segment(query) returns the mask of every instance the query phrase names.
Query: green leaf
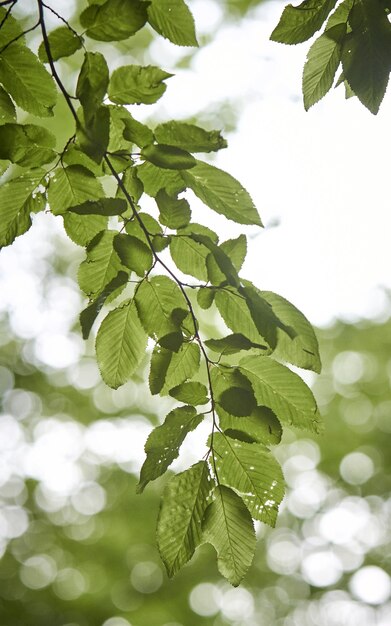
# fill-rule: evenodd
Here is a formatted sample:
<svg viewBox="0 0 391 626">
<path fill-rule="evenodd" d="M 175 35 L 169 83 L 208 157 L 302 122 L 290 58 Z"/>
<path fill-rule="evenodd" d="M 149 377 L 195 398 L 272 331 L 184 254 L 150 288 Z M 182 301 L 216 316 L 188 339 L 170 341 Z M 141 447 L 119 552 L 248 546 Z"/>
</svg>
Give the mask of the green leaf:
<svg viewBox="0 0 391 626">
<path fill-rule="evenodd" d="M 165 169 L 154 166 L 152 163 L 146 162 L 139 166 L 137 166 L 137 175 L 143 184 L 145 193 L 146 193 L 152 197 L 155 197 L 161 189 L 165 189 L 169 195 L 175 195 L 185 190 L 186 187 L 180 173 L 178 171 Z"/>
<path fill-rule="evenodd" d="M 65 25 L 54 30 L 48 34 L 48 40 L 50 48 L 50 52 L 53 60 L 56 61 L 64 57 L 69 57 L 82 47 L 83 39 L 76 35 L 77 34 Z M 38 55 L 41 62 L 48 63 L 48 60 L 44 42 L 41 42 L 38 51 Z"/>
<path fill-rule="evenodd" d="M 147 3 L 136 0 L 129 2 L 124 2 L 124 0 L 107 0 L 106 2 L 97 4 L 92 4 L 80 14 L 80 22 L 83 27 L 87 29 L 86 33 L 90 38 L 101 41 L 118 41 L 126 39 L 134 34 L 143 27 L 147 20 Z"/>
<path fill-rule="evenodd" d="M 227 142 L 221 135 L 220 131 L 208 131 L 195 125 L 183 122 L 173 120 L 158 125 L 154 131 L 155 137 L 159 143 L 167 144 L 193 152 L 213 152 L 227 147 Z"/>
<path fill-rule="evenodd" d="M 127 192 L 131 197 L 135 205 L 136 205 L 143 193 L 143 185 L 141 181 L 137 175 L 137 171 L 135 167 L 131 167 L 126 169 L 122 176 L 122 182 Z M 117 197 L 125 198 L 122 188 L 118 186 L 117 193 Z M 128 211 L 131 211 L 130 206 Z M 131 217 L 132 213 L 128 216 Z"/>
<path fill-rule="evenodd" d="M 109 70 L 104 56 L 98 52 L 93 53 L 86 52 L 77 83 L 76 90 L 76 95 L 83 107 L 85 123 L 88 125 L 91 121 L 97 110 L 101 105 L 107 91 L 109 80 Z"/>
<path fill-rule="evenodd" d="M 16 121 L 16 112 L 15 107 L 10 97 L 6 91 L 0 86 L 0 123 L 3 124 L 8 122 L 12 122 Z"/>
<path fill-rule="evenodd" d="M 215 301 L 218 309 L 226 325 L 232 330 L 234 334 L 242 334 L 253 343 L 263 345 L 268 349 L 269 347 L 266 343 L 265 339 L 259 332 L 251 314 L 246 300 L 237 290 L 232 287 L 227 287 L 216 291 L 215 296 Z"/>
<path fill-rule="evenodd" d="M 205 510 L 209 503 L 209 498 L 212 485 L 206 461 L 200 461 L 187 470 L 172 477 L 165 488 L 159 514 L 157 528 L 157 541 L 160 555 L 165 565 L 168 575 L 172 577 L 189 561 L 198 545 L 202 542 L 202 522 Z"/>
<path fill-rule="evenodd" d="M 303 88 L 304 106 L 306 110 L 321 99 L 329 91 L 332 86 L 336 72 L 339 66 L 341 58 L 341 43 L 346 33 L 346 25 L 341 24 L 336 26 L 331 29 L 326 31 L 322 36 L 317 39 L 308 52 L 303 74 Z"/>
<path fill-rule="evenodd" d="M 194 167 L 196 164 L 196 160 L 189 152 L 173 146 L 162 144 L 151 144 L 144 147 L 141 151 L 141 157 L 158 167 L 166 169 L 179 170 L 188 169 Z"/>
<path fill-rule="evenodd" d="M 178 269 L 187 274 L 204 281 L 208 280 L 206 260 L 210 252 L 204 244 L 194 240 L 193 235 L 202 235 L 209 238 L 213 243 L 217 242 L 217 235 L 209 229 L 201 225 L 192 223 L 187 227 L 178 229 L 177 236 L 173 236 L 170 245 L 170 250 L 171 256 Z"/>
<path fill-rule="evenodd" d="M 225 253 L 221 247 L 217 245 L 207 236 L 194 233 L 190 233 L 190 238 L 206 247 L 211 253 L 206 260 L 209 278 L 210 278 L 209 269 L 209 260 L 212 257 L 216 264 L 218 270 L 222 273 L 224 281 L 225 281 L 234 286 L 239 287 L 240 285 L 240 280 L 237 272 L 229 256 Z"/>
<path fill-rule="evenodd" d="M 281 469 L 278 463 L 267 448 L 263 444 L 243 442 L 215 432 L 213 439 L 213 446 L 216 469 L 220 484 L 230 487 L 242 498 L 253 518 L 273 526 L 275 525 L 278 512 L 278 507 L 284 496 L 284 481 Z"/>
<path fill-rule="evenodd" d="M 277 26 L 271 34 L 270 39 L 277 42 L 288 44 L 295 44 L 303 42 L 310 38 L 314 33 L 320 29 L 330 12 L 334 7 L 337 0 L 304 0 L 299 6 L 295 7 L 291 5 L 287 5 L 284 10 Z"/>
<path fill-rule="evenodd" d="M 159 344 L 163 347 L 174 352 L 178 352 L 184 342 L 184 337 L 181 331 L 175 331 L 163 336 L 159 339 Z"/>
<path fill-rule="evenodd" d="M 181 176 L 185 182 L 203 202 L 213 210 L 229 219 L 241 224 L 252 224 L 262 226 L 261 220 L 250 196 L 237 180 L 227 173 L 213 166 L 198 160 L 197 165 L 190 170 L 181 172 Z"/>
<path fill-rule="evenodd" d="M 217 405 L 217 411 L 220 416 L 220 406 L 226 412 L 234 416 L 246 416 L 250 415 L 257 405 L 252 386 L 248 380 L 237 367 L 215 366 L 210 372 L 214 395 L 214 399 Z"/>
<path fill-rule="evenodd" d="M 172 388 L 177 386 L 188 380 L 199 370 L 200 362 L 200 350 L 198 344 L 191 342 L 182 344 L 182 345 L 178 352 L 174 352 L 171 359 L 166 372 L 164 385 L 161 391 L 162 395 L 167 395 Z"/>
<path fill-rule="evenodd" d="M 219 425 L 226 434 L 233 438 L 237 438 L 245 441 L 263 443 L 264 445 L 277 444 L 281 441 L 282 433 L 282 428 L 280 422 L 274 414 L 268 407 L 258 406 L 253 410 L 249 416 L 236 417 L 228 413 L 219 412 Z"/>
<path fill-rule="evenodd" d="M 124 270 L 119 257 L 113 247 L 114 239 L 116 235 L 116 231 L 104 230 L 100 232 L 91 240 L 86 249 L 86 259 L 81 263 L 78 273 L 78 282 L 81 289 L 90 299 L 95 299 L 104 289 L 117 275 L 120 270 Z"/>
<path fill-rule="evenodd" d="M 7 159 L 14 163 L 26 167 L 38 167 L 53 160 L 57 154 L 52 148 L 56 145 L 56 140 L 53 134 L 43 127 L 33 124 L 26 124 L 26 125 L 11 123 L 7 123 L 0 126 L 0 159 Z"/>
<path fill-rule="evenodd" d="M 42 177 L 42 171 L 34 177 L 21 176 L 10 181 L 2 185 L 0 189 L 0 247 L 10 245 L 16 237 L 25 233 L 31 225 L 29 200 L 33 194 Z"/>
<path fill-rule="evenodd" d="M 48 191 L 48 199 L 52 213 L 56 215 L 63 214 L 71 207 L 75 207 L 88 201 L 101 199 L 104 194 L 102 186 L 91 171 L 80 165 L 72 165 L 65 168 L 57 168 L 53 176 L 50 181 Z M 80 217 L 73 214 L 72 218 Z"/>
<path fill-rule="evenodd" d="M 292 328 L 293 333 L 287 334 L 282 328 L 277 328 L 277 345 L 273 355 L 278 359 L 284 360 L 294 365 L 320 373 L 321 369 L 321 363 L 318 342 L 313 328 L 308 320 L 297 308 L 284 298 L 272 292 L 266 291 L 259 292 L 266 301 L 270 304 L 274 312 L 285 326 Z"/>
<path fill-rule="evenodd" d="M 345 78 L 357 97 L 373 114 L 377 114 L 387 88 L 391 66 L 391 27 L 386 13 L 378 0 L 356 0 L 349 15 L 349 23 L 352 30 L 345 39 L 342 51 L 342 65 Z"/>
<path fill-rule="evenodd" d="M 182 0 L 152 0 L 147 10 L 148 14 L 148 20 L 152 27 L 161 35 L 177 45 L 186 46 L 198 46 L 195 30 L 194 19 L 186 3 Z"/>
<path fill-rule="evenodd" d="M 138 103 L 151 104 L 155 103 L 164 94 L 166 87 L 163 81 L 169 78 L 173 75 L 164 71 L 157 67 L 153 66 L 126 65 L 114 70 L 110 80 L 108 93 L 111 101 L 118 104 L 134 104 Z"/>
<path fill-rule="evenodd" d="M 19 21 L 14 18 L 11 12 L 7 11 L 4 7 L 0 7 L 0 22 L 1 26 L 0 31 L 0 49 L 2 49 L 13 40 L 18 37 L 18 44 L 20 45 L 25 42 L 25 38 Z"/>
<path fill-rule="evenodd" d="M 136 272 L 137 276 L 144 277 L 145 273 L 150 270 L 153 262 L 153 257 L 150 248 L 137 238 L 126 234 L 117 234 L 114 240 L 114 247 L 119 256 L 123 265 Z"/>
<path fill-rule="evenodd" d="M 103 174 L 101 166 L 99 165 L 92 159 L 80 149 L 80 147 L 74 144 L 70 144 L 67 149 L 63 155 L 62 162 L 66 165 L 79 165 L 93 173 L 96 177 L 100 177 Z"/>
<path fill-rule="evenodd" d="M 85 247 L 96 235 L 107 227 L 107 217 L 102 216 L 90 215 L 81 216 L 74 213 L 65 212 L 62 216 L 64 224 L 64 228 L 67 234 L 73 242 L 81 246 Z"/>
<path fill-rule="evenodd" d="M 225 356 L 231 355 L 239 352 L 242 350 L 249 350 L 254 348 L 263 350 L 267 350 L 266 346 L 261 344 L 252 342 L 242 334 L 238 333 L 235 333 L 220 339 L 209 339 L 204 342 L 207 347 L 213 351 L 221 354 Z"/>
<path fill-rule="evenodd" d="M 97 163 L 100 163 L 108 148 L 110 132 L 110 112 L 107 106 L 100 106 L 92 112 L 83 109 L 84 113 L 87 111 L 87 116 L 78 114 L 81 119 L 81 124 L 77 130 L 76 136 L 82 150 Z"/>
<path fill-rule="evenodd" d="M 169 395 L 181 402 L 192 405 L 202 405 L 208 403 L 209 401 L 207 388 L 202 383 L 198 382 L 186 382 L 173 388 L 169 391 Z"/>
<path fill-rule="evenodd" d="M 299 376 L 281 364 L 269 358 L 261 358 L 254 356 L 247 356 L 240 361 L 240 370 L 251 382 L 258 404 L 269 407 L 283 424 L 317 433 L 321 431 L 321 420 L 314 396 L 309 388 Z"/>
<path fill-rule="evenodd" d="M 256 540 L 254 528 L 250 513 L 239 496 L 232 490 L 222 485 L 216 487 L 213 501 L 207 508 L 202 526 L 203 530 L 203 540 L 213 545 L 216 550 L 218 558 L 218 568 L 221 574 L 234 586 L 238 586 L 246 573 L 252 562 L 255 550 Z"/>
<path fill-rule="evenodd" d="M 53 116 L 53 108 L 56 103 L 57 97 L 57 91 L 52 77 L 31 50 L 24 46 L 13 43 L 6 48 L 0 55 L 0 82 L 18 106 L 29 113 L 41 117 Z"/>
<path fill-rule="evenodd" d="M 189 224 L 191 217 L 191 210 L 188 202 L 185 198 L 180 199 L 176 196 L 170 196 L 163 188 L 156 194 L 156 202 L 160 211 L 159 218 L 160 222 L 172 229 L 176 229 L 184 227 Z"/>
<path fill-rule="evenodd" d="M 173 356 L 173 352 L 156 344 L 152 354 L 149 378 L 149 385 L 152 396 L 160 393 L 163 388 L 168 368 Z"/>
<path fill-rule="evenodd" d="M 252 388 L 251 390 L 240 387 L 233 387 L 224 391 L 219 398 L 219 404 L 230 414 L 239 417 L 249 416 L 256 407 L 257 405 Z"/>
<path fill-rule="evenodd" d="M 138 214 L 146 229 L 150 236 L 157 236 L 162 233 L 162 229 L 160 225 L 152 216 L 147 213 L 139 212 Z M 125 226 L 126 232 L 130 235 L 136 237 L 148 245 L 148 241 L 144 231 L 141 227 L 139 221 L 135 219 L 131 219 L 133 220 L 127 222 Z"/>
<path fill-rule="evenodd" d="M 266 299 L 262 296 L 261 292 L 252 285 L 249 281 L 245 281 L 247 286 L 238 288 L 239 293 L 244 297 L 252 318 L 257 329 L 260 334 L 270 346 L 274 349 L 277 343 L 277 333 L 278 329 L 282 329 L 290 337 L 294 337 L 296 333 L 292 328 L 283 323 L 274 311 L 272 307 Z"/>
<path fill-rule="evenodd" d="M 125 212 L 127 208 L 127 204 L 124 200 L 117 198 L 101 198 L 98 200 L 89 200 L 79 205 L 68 208 L 68 211 L 81 215 L 92 215 L 114 216 L 119 215 Z"/>
<path fill-rule="evenodd" d="M 214 289 L 206 287 L 200 287 L 197 291 L 197 302 L 200 307 L 205 310 L 209 309 L 213 303 L 215 293 Z"/>
<path fill-rule="evenodd" d="M 147 457 L 141 469 L 139 483 L 137 487 L 137 492 L 141 493 L 149 482 L 164 474 L 173 461 L 178 457 L 180 447 L 189 432 L 193 431 L 203 420 L 203 415 L 197 415 L 196 409 L 191 406 L 184 406 L 172 410 L 166 417 L 164 423 L 153 430 L 150 434 L 145 445 L 145 450 Z"/>
<path fill-rule="evenodd" d="M 147 126 L 143 124 L 136 120 L 128 113 L 123 119 L 124 128 L 123 135 L 126 140 L 131 142 L 142 148 L 148 145 L 153 143 L 154 139 L 154 135 L 151 129 Z"/>
<path fill-rule="evenodd" d="M 129 277 L 127 273 L 121 270 L 105 287 L 95 300 L 84 309 L 80 314 L 80 323 L 82 330 L 83 339 L 88 339 L 91 330 L 94 322 L 103 306 L 106 300 L 108 300 L 109 296 L 120 293 L 127 283 Z"/>
<path fill-rule="evenodd" d="M 133 300 L 128 300 L 119 307 L 110 312 L 103 321 L 99 329 L 96 340 L 96 351 L 99 368 L 103 379 L 107 385 L 115 389 L 128 381 L 139 365 L 145 354 L 147 342 L 147 337 L 141 325 L 137 314 L 137 310 Z"/>
<path fill-rule="evenodd" d="M 178 330 L 178 326 L 173 315 L 173 311 L 182 305 L 183 309 L 186 305 L 182 294 L 176 283 L 168 277 L 159 275 L 143 281 L 140 285 L 135 295 L 135 300 L 141 322 L 148 335 L 156 340 L 170 333 Z"/>
<path fill-rule="evenodd" d="M 225 241 L 219 247 L 229 258 L 237 273 L 241 268 L 247 253 L 247 240 L 245 235 L 241 234 L 238 238 Z M 207 259 L 208 275 L 210 282 L 215 285 L 218 285 L 225 281 L 227 277 L 225 273 L 219 268 L 219 264 L 212 254 Z"/>
</svg>

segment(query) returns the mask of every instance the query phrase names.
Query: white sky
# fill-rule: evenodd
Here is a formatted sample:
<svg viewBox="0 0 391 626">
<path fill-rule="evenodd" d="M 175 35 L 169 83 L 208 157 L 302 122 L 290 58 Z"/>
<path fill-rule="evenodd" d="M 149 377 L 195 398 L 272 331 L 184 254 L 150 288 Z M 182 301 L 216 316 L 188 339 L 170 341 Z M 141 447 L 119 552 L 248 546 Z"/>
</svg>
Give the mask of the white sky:
<svg viewBox="0 0 391 626">
<path fill-rule="evenodd" d="M 316 324 L 328 324 L 334 316 L 352 319 L 383 314 L 386 301 L 380 286 L 391 287 L 391 253 L 389 238 L 391 224 L 388 148 L 391 98 L 388 93 L 377 116 L 373 116 L 355 99 L 345 101 L 342 86 L 306 113 L 301 102 L 301 76 L 308 45 L 286 46 L 269 41 L 269 37 L 281 14 L 283 3 L 270 2 L 258 10 L 256 17 L 216 31 L 211 44 L 200 50 L 190 72 L 179 73 L 169 81 L 161 115 L 170 117 L 190 115 L 222 100 L 241 100 L 241 113 L 236 135 L 230 136 L 228 149 L 220 152 L 216 163 L 237 177 L 250 191 L 266 226 L 278 220 L 281 226 L 263 231 L 253 240 L 244 273 L 262 288 L 273 290 L 291 300 Z M 213 32 L 217 6 L 205 0 L 198 0 L 191 5 L 199 27 Z M 172 49 L 160 40 L 156 45 L 162 65 Z"/>
</svg>

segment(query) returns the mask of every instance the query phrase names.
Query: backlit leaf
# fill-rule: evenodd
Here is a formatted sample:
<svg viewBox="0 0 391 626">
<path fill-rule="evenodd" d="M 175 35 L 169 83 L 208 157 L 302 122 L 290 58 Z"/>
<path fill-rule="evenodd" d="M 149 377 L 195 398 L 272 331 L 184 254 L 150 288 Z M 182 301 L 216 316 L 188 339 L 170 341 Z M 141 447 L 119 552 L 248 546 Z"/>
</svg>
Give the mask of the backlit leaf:
<svg viewBox="0 0 391 626">
<path fill-rule="evenodd" d="M 280 328 L 277 328 L 277 345 L 274 351 L 274 357 L 284 360 L 294 365 L 320 373 L 321 365 L 318 342 L 313 328 L 307 319 L 297 308 L 284 298 L 272 292 L 262 290 L 261 294 L 264 299 L 271 305 L 274 312 L 281 321 L 288 327 L 292 328 L 293 333 L 289 334 Z"/>
<path fill-rule="evenodd" d="M 241 224 L 247 224 L 262 225 L 261 220 L 250 196 L 238 181 L 229 174 L 213 166 L 197 160 L 197 165 L 189 170 L 181 171 L 181 175 L 187 186 L 192 189 L 197 196 L 208 206 L 213 210 L 229 219 Z"/>
<path fill-rule="evenodd" d="M 204 244 L 194 240 L 191 236 L 192 234 L 208 237 L 213 243 L 217 242 L 217 235 L 209 229 L 201 225 L 193 223 L 187 227 L 183 228 L 177 230 L 177 236 L 172 237 L 170 245 L 170 252 L 173 260 L 178 268 L 183 272 L 204 281 L 208 280 L 206 263 L 206 259 L 210 252 Z"/>
<path fill-rule="evenodd" d="M 43 65 L 32 51 L 26 47 L 13 43 L 6 48 L 0 55 L 0 81 L 17 105 L 27 112 L 40 117 L 53 116 L 53 108 L 56 103 L 57 95 L 55 84 L 52 77 L 47 71 Z"/>
<path fill-rule="evenodd" d="M 228 413 L 219 412 L 219 425 L 231 438 L 238 438 L 248 442 L 255 442 L 262 443 L 266 445 L 277 444 L 281 441 L 282 429 L 280 422 L 274 414 L 269 408 L 262 406 L 258 406 L 253 410 L 249 416 L 236 417 Z"/>
<path fill-rule="evenodd" d="M 137 167 L 137 176 L 142 182 L 146 193 L 154 198 L 162 188 L 170 195 L 174 195 L 185 190 L 186 186 L 179 171 L 165 169 L 157 167 L 151 163 L 146 162 Z"/>
<path fill-rule="evenodd" d="M 178 326 L 173 315 L 173 311 L 179 307 L 185 308 L 186 304 L 178 286 L 173 280 L 165 276 L 155 276 L 148 280 L 144 280 L 139 287 L 135 295 L 135 299 L 141 323 L 150 337 L 157 339 L 171 332 L 178 330 Z"/>
<path fill-rule="evenodd" d="M 203 525 L 203 540 L 213 545 L 216 550 L 218 558 L 218 568 L 221 574 L 234 586 L 238 586 L 246 573 L 252 562 L 255 550 L 256 540 L 254 528 L 250 513 L 239 496 L 233 490 L 221 485 L 216 487 L 213 501 L 206 510 Z"/>
<path fill-rule="evenodd" d="M 80 14 L 80 21 L 83 27 L 87 28 L 86 33 L 90 38 L 102 41 L 118 41 L 126 39 L 134 34 L 141 28 L 142 28 L 147 20 L 147 3 L 136 0 L 129 2 L 124 2 L 124 0 L 107 0 L 102 4 L 92 4 Z"/>
<path fill-rule="evenodd" d="M 148 20 L 151 25 L 159 34 L 168 39 L 175 44 L 185 46 L 198 46 L 195 30 L 194 19 L 189 9 L 184 0 L 152 0 L 147 10 L 148 12 Z"/>
<path fill-rule="evenodd" d="M 208 131 L 196 125 L 173 120 L 158 125 L 154 131 L 155 136 L 158 142 L 175 146 L 193 152 L 213 152 L 227 147 L 227 142 L 221 135 L 219 131 Z"/>
<path fill-rule="evenodd" d="M 141 149 L 141 157 L 147 160 L 156 166 L 165 169 L 180 170 L 192 168 L 196 165 L 196 159 L 188 152 L 180 148 L 163 144 L 151 144 Z"/>
<path fill-rule="evenodd" d="M 202 522 L 205 510 L 209 503 L 209 498 L 212 487 L 211 479 L 206 461 L 200 461 L 187 470 L 172 477 L 165 488 L 159 514 L 157 528 L 157 541 L 160 555 L 165 565 L 168 575 L 172 577 L 189 561 L 198 545 L 202 542 Z"/>
<path fill-rule="evenodd" d="M 345 39 L 342 51 L 342 65 L 345 78 L 354 92 L 360 100 L 373 114 L 377 113 L 384 96 L 388 83 L 391 66 L 391 29 L 388 17 L 381 4 L 376 0 L 356 0 L 349 15 L 349 24 L 352 30 Z"/>
<path fill-rule="evenodd" d="M 209 401 L 207 388 L 202 383 L 198 382 L 190 381 L 192 382 L 186 382 L 173 388 L 169 391 L 169 395 L 181 402 L 196 406 L 205 404 Z"/>
<path fill-rule="evenodd" d="M 62 214 L 69 208 L 77 206 L 87 201 L 98 200 L 104 196 L 103 188 L 91 171 L 80 165 L 72 165 L 65 168 L 57 168 L 53 177 L 51 178 L 48 191 L 48 198 L 51 210 L 55 215 Z M 73 218 L 80 217 L 73 214 Z"/>
<path fill-rule="evenodd" d="M 68 208 L 68 210 L 79 215 L 92 215 L 115 216 L 125 212 L 127 205 L 124 200 L 117 198 L 101 198 L 97 200 L 89 200 L 79 205 Z"/>
<path fill-rule="evenodd" d="M 263 350 L 267 350 L 266 346 L 261 344 L 255 343 L 251 341 L 243 335 L 239 333 L 235 333 L 220 339 L 209 339 L 204 342 L 208 348 L 223 355 L 231 355 L 237 353 L 242 350 L 249 350 L 254 348 Z"/>
<path fill-rule="evenodd" d="M 254 356 L 246 356 L 240 362 L 240 370 L 251 382 L 258 404 L 269 407 L 283 424 L 317 433 L 321 431 L 321 420 L 314 397 L 310 389 L 299 376 L 281 364 L 269 358 L 261 358 Z"/>
<path fill-rule="evenodd" d="M 105 287 L 103 290 L 92 303 L 87 306 L 80 314 L 80 323 L 82 330 L 83 339 L 88 339 L 92 327 L 98 315 L 104 304 L 112 294 L 116 295 L 126 286 L 128 279 L 128 274 L 121 270 Z"/>
<path fill-rule="evenodd" d="M 171 359 L 166 372 L 164 385 L 162 389 L 162 394 L 167 395 L 172 388 L 177 386 L 190 379 L 198 371 L 200 364 L 200 350 L 198 344 L 191 342 L 182 344 L 182 345 L 178 352 L 174 352 Z"/>
<path fill-rule="evenodd" d="M 273 41 L 288 44 L 295 44 L 303 42 L 310 38 L 315 32 L 321 28 L 328 15 L 335 5 L 337 0 L 304 0 L 300 5 L 295 7 L 290 4 L 285 7 L 279 22 L 269 38 Z"/>
<path fill-rule="evenodd" d="M 134 104 L 138 103 L 153 104 L 162 96 L 166 89 L 164 81 L 173 75 L 166 72 L 157 67 L 151 66 L 127 65 L 114 70 L 111 76 L 108 93 L 111 101 L 118 104 Z"/>
<path fill-rule="evenodd" d="M 86 248 L 86 259 L 81 263 L 78 273 L 78 282 L 80 287 L 90 299 L 94 299 L 102 292 L 109 282 L 113 280 L 120 270 L 124 270 L 119 257 L 113 247 L 113 242 L 117 231 L 103 230 L 95 236 Z"/>
<path fill-rule="evenodd" d="M 163 188 L 156 194 L 156 202 L 160 211 L 159 218 L 160 222 L 172 229 L 178 229 L 187 226 L 191 218 L 191 210 L 188 201 L 184 198 L 179 199 L 175 196 L 170 196 Z"/>
<path fill-rule="evenodd" d="M 56 144 L 56 140 L 54 135 L 44 127 L 33 124 L 26 124 L 26 125 L 11 123 L 7 123 L 0 126 L 0 159 L 8 159 L 12 162 L 25 167 L 37 167 L 49 162 L 55 158 L 56 154 L 53 148 Z"/>
<path fill-rule="evenodd" d="M 82 38 L 77 36 L 71 29 L 66 26 L 62 26 L 52 31 L 48 34 L 48 40 L 52 59 L 56 61 L 61 58 L 70 56 L 82 47 Z M 38 50 L 39 59 L 44 63 L 48 63 L 48 60 L 44 43 L 42 41 Z"/>
<path fill-rule="evenodd" d="M 284 496 L 284 481 L 281 469 L 278 463 L 267 448 L 263 444 L 243 442 L 215 432 L 213 439 L 213 444 L 215 456 L 216 470 L 220 484 L 230 487 L 242 498 L 253 518 L 274 526 L 277 519 L 278 507 Z"/>
<path fill-rule="evenodd" d="M 203 419 L 203 415 L 197 415 L 196 409 L 192 406 L 183 406 L 173 410 L 167 415 L 163 424 L 155 428 L 150 434 L 145 445 L 145 450 L 147 457 L 141 469 L 139 482 L 137 490 L 140 494 L 149 482 L 164 474 L 171 463 L 178 457 L 179 449 L 187 434 L 195 429 Z"/>
<path fill-rule="evenodd" d="M 14 240 L 18 236 L 25 233 L 31 225 L 29 199 L 42 178 L 42 172 L 35 177 L 29 177 L 21 176 L 3 184 L 0 189 L 0 247 L 10 245 Z"/>
<path fill-rule="evenodd" d="M 0 86 L 0 123 L 3 124 L 8 122 L 12 122 L 16 121 L 16 112 L 15 107 L 10 97 L 6 91 Z"/>
<path fill-rule="evenodd" d="M 96 111 L 101 105 L 106 94 L 109 82 L 109 70 L 104 56 L 98 52 L 86 52 L 77 83 L 76 90 L 76 95 L 83 107 L 85 121 L 88 125 Z"/>
<path fill-rule="evenodd" d="M 115 389 L 128 381 L 139 365 L 145 354 L 147 342 L 147 337 L 140 323 L 134 301 L 128 300 L 119 307 L 110 312 L 103 321 L 97 334 L 96 343 L 96 351 L 99 368 L 103 379 L 107 385 Z"/>
<path fill-rule="evenodd" d="M 254 343 L 264 345 L 269 348 L 263 336 L 261 336 L 255 324 L 245 299 L 237 290 L 232 287 L 227 287 L 216 291 L 215 300 L 217 307 L 226 325 L 236 334 L 242 334 Z"/>
<path fill-rule="evenodd" d="M 144 277 L 145 273 L 151 268 L 153 260 L 152 253 L 149 247 L 139 239 L 130 235 L 120 233 L 122 234 L 117 234 L 114 240 L 114 247 L 120 258 L 123 265 L 136 272 L 138 276 Z"/>
</svg>

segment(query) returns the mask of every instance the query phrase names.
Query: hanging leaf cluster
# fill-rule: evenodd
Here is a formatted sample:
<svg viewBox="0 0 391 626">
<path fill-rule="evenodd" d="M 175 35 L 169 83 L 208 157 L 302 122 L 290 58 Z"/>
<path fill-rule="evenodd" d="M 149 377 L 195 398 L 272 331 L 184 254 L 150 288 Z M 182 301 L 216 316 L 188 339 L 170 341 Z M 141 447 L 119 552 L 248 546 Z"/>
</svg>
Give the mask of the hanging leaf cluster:
<svg viewBox="0 0 391 626">
<path fill-rule="evenodd" d="M 138 120 L 133 105 L 153 104 L 163 96 L 171 73 L 159 67 L 129 64 L 110 71 L 103 53 L 86 48 L 88 40 L 107 42 L 125 40 L 144 27 L 152 28 L 178 46 L 197 46 L 192 14 L 183 0 L 155 0 L 151 2 L 112 0 L 93 2 L 77 17 L 75 28 L 62 19 L 58 27 L 48 32 L 45 18 L 51 7 L 38 0 L 36 31 L 39 27 L 42 39 L 37 55 L 29 49 L 22 23 L 13 15 L 17 2 L 3 3 L 0 13 L 0 159 L 8 178 L 0 190 L 0 246 L 7 246 L 31 227 L 31 215 L 46 210 L 59 218 L 71 240 L 86 250 L 78 272 L 79 287 L 89 301 L 79 317 L 83 336 L 87 340 L 104 306 L 109 305 L 96 332 L 96 355 L 103 380 L 114 390 L 127 382 L 139 370 L 148 353 L 150 394 L 171 397 L 174 407 L 148 438 L 138 488 L 141 493 L 149 483 L 164 474 L 179 454 L 184 439 L 207 419 L 211 429 L 203 460 L 167 481 L 158 518 L 157 539 L 161 556 L 170 577 L 189 561 L 198 546 L 208 541 L 216 550 L 220 572 L 234 585 L 238 585 L 252 562 L 255 546 L 254 519 L 274 526 L 284 491 L 283 473 L 270 448 L 281 440 L 283 425 L 317 433 L 321 421 L 312 391 L 287 364 L 320 372 L 317 340 L 309 321 L 288 301 L 274 293 L 260 290 L 239 275 L 248 248 L 244 233 L 222 242 L 216 232 L 195 220 L 185 191 L 190 190 L 210 209 L 210 225 L 215 212 L 240 225 L 263 225 L 249 194 L 234 177 L 198 157 L 199 153 L 214 153 L 227 145 L 219 130 L 208 131 L 192 123 L 173 120 L 152 127 Z M 17 121 L 28 113 L 39 119 L 55 115 L 56 101 L 63 98 L 73 118 L 74 131 L 64 145 L 42 124 Z M 81 62 L 74 94 L 66 90 L 57 60 L 74 55 Z M 198 312 L 214 308 L 227 332 L 212 337 L 204 336 Z M 153 199 L 157 218 L 142 208 L 145 195 Z"/>
<path fill-rule="evenodd" d="M 333 85 L 338 86 L 344 83 L 346 98 L 357 96 L 361 103 L 373 113 L 377 114 L 387 88 L 391 66 L 391 25 L 389 20 L 390 4 L 381 0 L 344 0 L 335 8 L 337 0 L 304 0 L 301 4 L 295 7 L 291 5 L 286 6 L 279 22 L 271 35 L 271 40 L 287 44 L 297 44 L 308 40 L 325 25 L 323 33 L 314 41 L 309 50 L 304 68 L 302 85 L 305 110 L 307 110 L 327 94 Z"/>
</svg>

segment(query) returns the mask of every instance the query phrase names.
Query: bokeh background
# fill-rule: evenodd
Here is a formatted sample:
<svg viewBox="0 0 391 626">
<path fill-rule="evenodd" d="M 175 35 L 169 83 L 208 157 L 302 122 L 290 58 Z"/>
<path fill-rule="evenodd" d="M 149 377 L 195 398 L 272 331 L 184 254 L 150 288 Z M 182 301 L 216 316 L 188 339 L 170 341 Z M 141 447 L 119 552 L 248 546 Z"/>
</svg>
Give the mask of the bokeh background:
<svg viewBox="0 0 391 626">
<path fill-rule="evenodd" d="M 390 272 L 388 163 L 383 148 L 390 109 L 389 95 L 377 119 L 338 91 L 305 115 L 300 98 L 300 76 L 305 54 L 304 47 L 287 48 L 267 41 L 284 5 L 278 2 L 196 0 L 189 3 L 195 16 L 202 48 L 195 52 L 169 44 L 145 29 L 132 44 L 104 47 L 113 67 L 128 62 L 159 64 L 176 72 L 163 99 L 154 107 L 137 107 L 139 119 L 191 118 L 207 127 L 223 129 L 230 146 L 214 162 L 239 178 L 253 195 L 267 229 L 260 234 L 249 228 L 250 250 L 244 273 L 262 288 L 271 289 L 292 300 L 318 327 L 324 371 L 318 377 L 302 373 L 313 388 L 325 421 L 325 435 L 313 438 L 288 430 L 275 453 L 283 467 L 288 487 L 276 528 L 257 525 L 258 543 L 253 565 L 240 588 L 234 589 L 219 576 L 212 547 L 202 546 L 191 563 L 171 581 L 167 579 L 155 545 L 155 524 L 164 478 L 150 484 L 142 496 L 135 496 L 135 486 L 147 435 L 171 407 L 168 400 L 151 398 L 144 381 L 147 368 L 116 392 L 102 384 L 94 359 L 93 341 L 82 342 L 77 316 L 84 304 L 74 279 L 84 253 L 67 239 L 58 220 L 46 214 L 36 215 L 33 228 L 0 255 L 0 626 L 389 626 L 391 622 L 391 500 L 390 496 L 391 370 Z M 204 454 L 205 432 L 200 428 L 186 443 L 173 469 L 185 468 Z M 65 141 L 68 135 L 67 115 L 60 106 L 52 123 Z M 59 63 L 70 89 L 75 81 L 75 64 L 70 60 Z M 30 2 L 19 2 L 18 7 L 28 25 L 33 18 Z M 54 8 L 70 17 L 76 3 L 57 1 Z M 211 312 L 203 322 L 210 330 L 217 323 Z M 219 225 L 229 237 L 233 229 L 221 219 Z M 197 205 L 201 222 L 211 218 Z"/>
</svg>

